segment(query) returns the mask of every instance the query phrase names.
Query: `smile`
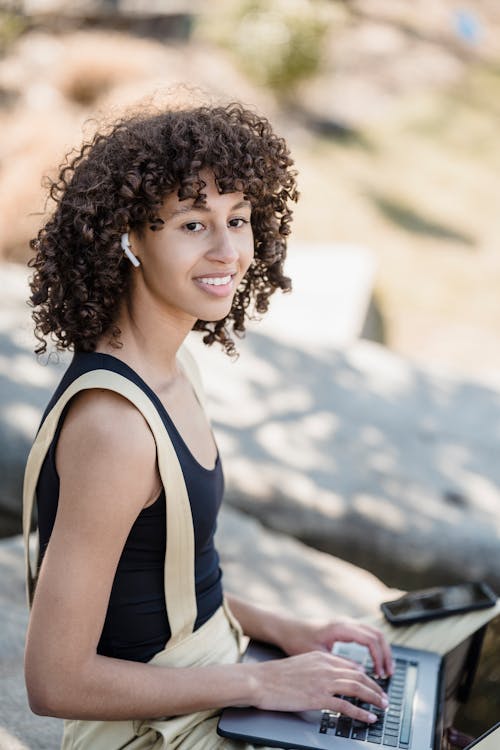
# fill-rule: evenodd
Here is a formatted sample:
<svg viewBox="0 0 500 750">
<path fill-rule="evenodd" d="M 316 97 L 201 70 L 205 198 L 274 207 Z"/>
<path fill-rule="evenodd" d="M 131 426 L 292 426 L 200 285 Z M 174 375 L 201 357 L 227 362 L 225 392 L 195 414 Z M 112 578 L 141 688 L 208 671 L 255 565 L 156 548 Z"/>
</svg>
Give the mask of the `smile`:
<svg viewBox="0 0 500 750">
<path fill-rule="evenodd" d="M 232 276 L 230 275 L 220 277 L 202 277 L 197 279 L 200 283 L 208 285 L 219 286 L 226 285 L 230 283 Z"/>
<path fill-rule="evenodd" d="M 214 297 L 223 298 L 232 296 L 234 293 L 234 281 L 235 273 L 231 273 L 224 275 L 219 275 L 201 276 L 194 279 L 195 282 L 204 293 Z"/>
</svg>

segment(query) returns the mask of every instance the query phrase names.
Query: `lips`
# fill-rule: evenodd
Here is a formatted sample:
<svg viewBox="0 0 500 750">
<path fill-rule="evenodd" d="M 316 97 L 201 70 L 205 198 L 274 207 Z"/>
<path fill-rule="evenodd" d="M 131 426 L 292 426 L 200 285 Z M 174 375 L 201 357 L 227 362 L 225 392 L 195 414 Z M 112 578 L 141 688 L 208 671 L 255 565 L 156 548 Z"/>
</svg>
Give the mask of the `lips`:
<svg viewBox="0 0 500 750">
<path fill-rule="evenodd" d="M 229 273 L 215 273 L 197 277 L 194 280 L 198 287 L 207 293 L 219 297 L 224 297 L 233 294 L 234 290 L 234 278 L 237 272 L 233 272 Z"/>
</svg>

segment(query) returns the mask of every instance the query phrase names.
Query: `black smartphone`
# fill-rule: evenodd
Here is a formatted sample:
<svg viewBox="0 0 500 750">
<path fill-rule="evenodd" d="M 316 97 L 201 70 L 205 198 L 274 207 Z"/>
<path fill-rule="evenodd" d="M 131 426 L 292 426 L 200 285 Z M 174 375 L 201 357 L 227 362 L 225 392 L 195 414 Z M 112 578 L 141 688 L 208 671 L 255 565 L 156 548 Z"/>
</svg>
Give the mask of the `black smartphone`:
<svg viewBox="0 0 500 750">
<path fill-rule="evenodd" d="M 493 606 L 497 600 L 496 595 L 488 585 L 482 582 L 469 582 L 454 585 L 429 588 L 410 592 L 395 600 L 382 603 L 381 608 L 387 620 L 394 625 L 404 625 L 444 617 L 455 614 Z"/>
</svg>

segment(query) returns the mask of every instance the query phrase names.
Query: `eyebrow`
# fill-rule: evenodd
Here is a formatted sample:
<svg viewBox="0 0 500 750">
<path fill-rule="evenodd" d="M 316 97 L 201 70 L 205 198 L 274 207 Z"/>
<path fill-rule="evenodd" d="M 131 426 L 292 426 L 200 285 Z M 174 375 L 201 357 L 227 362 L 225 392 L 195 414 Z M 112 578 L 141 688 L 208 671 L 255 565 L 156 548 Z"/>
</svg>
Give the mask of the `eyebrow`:
<svg viewBox="0 0 500 750">
<path fill-rule="evenodd" d="M 209 213 L 213 210 L 209 206 L 203 205 L 196 206 L 192 204 L 183 206 L 171 212 L 169 212 L 168 219 L 171 219 L 179 215 L 182 215 L 192 211 L 200 211 Z M 242 199 L 244 200 L 239 201 L 230 208 L 230 212 L 241 208 L 251 208 L 251 203 L 246 199 Z"/>
</svg>

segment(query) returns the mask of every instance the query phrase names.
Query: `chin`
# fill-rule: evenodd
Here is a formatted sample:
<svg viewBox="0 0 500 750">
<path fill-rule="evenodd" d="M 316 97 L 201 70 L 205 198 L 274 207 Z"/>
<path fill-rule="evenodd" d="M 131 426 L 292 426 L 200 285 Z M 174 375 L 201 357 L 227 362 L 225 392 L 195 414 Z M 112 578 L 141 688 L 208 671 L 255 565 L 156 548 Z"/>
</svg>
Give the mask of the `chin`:
<svg viewBox="0 0 500 750">
<path fill-rule="evenodd" d="M 212 307 L 204 312 L 200 311 L 198 318 L 208 323 L 216 323 L 224 319 L 231 312 L 232 306 L 232 299 L 231 304 L 225 305 L 224 309 L 219 308 L 218 312 Z"/>
</svg>

